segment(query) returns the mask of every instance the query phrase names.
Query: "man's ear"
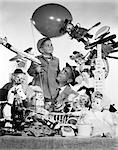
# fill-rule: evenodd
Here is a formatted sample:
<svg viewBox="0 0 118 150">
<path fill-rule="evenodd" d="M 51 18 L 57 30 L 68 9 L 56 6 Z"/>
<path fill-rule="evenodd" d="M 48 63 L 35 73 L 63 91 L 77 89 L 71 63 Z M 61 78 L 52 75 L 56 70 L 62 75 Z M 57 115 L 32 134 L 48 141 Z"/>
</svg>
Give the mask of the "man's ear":
<svg viewBox="0 0 118 150">
<path fill-rule="evenodd" d="M 40 52 L 43 53 L 43 48 L 40 48 Z"/>
<path fill-rule="evenodd" d="M 68 79 L 67 82 L 67 83 L 71 83 L 73 80 L 72 79 Z"/>
</svg>

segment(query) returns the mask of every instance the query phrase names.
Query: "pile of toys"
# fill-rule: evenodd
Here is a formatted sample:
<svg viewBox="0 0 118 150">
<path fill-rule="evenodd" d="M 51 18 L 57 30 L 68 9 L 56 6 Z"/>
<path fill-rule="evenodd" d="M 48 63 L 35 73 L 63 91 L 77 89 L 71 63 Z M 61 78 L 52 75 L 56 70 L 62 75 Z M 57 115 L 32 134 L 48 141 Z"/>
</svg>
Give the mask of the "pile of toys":
<svg viewBox="0 0 118 150">
<path fill-rule="evenodd" d="M 44 97 L 42 89 L 38 86 L 28 85 L 26 82 L 25 73 L 20 70 L 16 70 L 17 73 L 21 72 L 22 76 L 13 76 L 12 81 L 15 81 L 14 85 L 9 91 L 1 90 L 0 107 L 0 135 L 10 134 L 10 135 L 33 136 L 37 137 L 48 136 L 58 136 L 56 135 L 65 136 L 92 137 L 100 136 L 101 137 L 112 137 L 118 135 L 118 112 L 114 104 L 109 104 L 109 106 L 102 104 L 105 102 L 105 98 L 103 90 L 104 82 L 108 75 L 109 71 L 109 66 L 107 58 L 108 57 L 110 58 L 109 54 L 118 51 L 113 49 L 118 47 L 118 42 L 115 42 L 116 35 L 110 35 L 109 37 L 110 31 L 109 33 L 110 28 L 108 26 L 104 26 L 96 32 L 95 38 L 96 42 L 90 43 L 88 39 L 94 37 L 88 34 L 88 30 L 86 30 L 77 26 L 74 27 L 71 22 L 66 20 L 64 30 L 73 38 L 77 39 L 78 42 L 84 42 L 85 48 L 89 52 L 85 56 L 78 51 L 74 51 L 70 58 L 76 62 L 76 69 L 79 73 L 79 76 L 74 79 L 77 84 L 72 87 L 75 92 L 69 95 L 66 101 L 61 101 L 60 103 L 56 103 L 55 106 L 56 110 L 52 111 L 45 109 L 44 105 Z M 25 53 L 20 53 L 13 49 L 13 51 L 26 58 L 36 63 L 39 63 L 36 58 Z M 11 50 L 13 47 L 4 39 L 2 39 L 5 47 Z M 93 79 L 94 83 L 93 87 L 89 87 L 89 79 Z M 24 82 L 23 86 L 20 85 Z"/>
</svg>

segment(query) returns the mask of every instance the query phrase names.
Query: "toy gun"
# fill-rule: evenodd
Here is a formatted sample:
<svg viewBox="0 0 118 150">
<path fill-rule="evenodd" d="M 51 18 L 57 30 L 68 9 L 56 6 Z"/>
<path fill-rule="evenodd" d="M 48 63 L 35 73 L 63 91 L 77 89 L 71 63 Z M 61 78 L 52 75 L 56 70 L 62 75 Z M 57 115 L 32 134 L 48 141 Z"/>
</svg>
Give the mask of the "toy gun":
<svg viewBox="0 0 118 150">
<path fill-rule="evenodd" d="M 2 38 L 4 39 L 0 38 L 0 44 L 1 44 L 11 51 L 15 53 L 21 57 L 22 58 L 24 58 L 36 63 L 40 65 L 41 65 L 41 64 L 40 60 L 36 58 L 32 55 L 27 53 L 28 52 L 22 52 L 15 48 L 9 43 L 7 42 L 7 38 Z"/>
<path fill-rule="evenodd" d="M 85 47 L 86 50 L 94 48 L 96 46 L 98 45 L 96 44 L 103 44 L 107 43 L 107 45 L 109 45 L 113 48 L 114 48 L 118 47 L 118 42 L 116 42 L 113 40 L 117 37 L 116 36 L 115 34 L 107 36 L 110 32 L 109 33 L 110 27 L 108 26 L 103 26 L 103 27 L 99 29 L 96 33 L 95 38 L 96 41 L 92 43 L 90 43 L 87 45 Z"/>
</svg>

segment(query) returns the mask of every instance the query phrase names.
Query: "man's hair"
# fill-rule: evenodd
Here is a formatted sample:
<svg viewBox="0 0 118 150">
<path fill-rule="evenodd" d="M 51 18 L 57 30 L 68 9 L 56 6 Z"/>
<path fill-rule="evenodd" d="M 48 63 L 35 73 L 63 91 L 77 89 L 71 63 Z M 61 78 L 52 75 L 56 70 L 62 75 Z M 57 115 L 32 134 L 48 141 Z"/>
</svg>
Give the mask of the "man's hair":
<svg viewBox="0 0 118 150">
<path fill-rule="evenodd" d="M 80 74 L 76 69 L 76 67 L 75 66 L 71 66 L 67 63 L 66 62 L 66 67 L 69 67 L 71 71 L 71 75 L 70 79 L 72 79 L 72 82 L 70 83 L 73 87 L 76 83 L 75 80 L 77 76 L 81 75 Z"/>
</svg>

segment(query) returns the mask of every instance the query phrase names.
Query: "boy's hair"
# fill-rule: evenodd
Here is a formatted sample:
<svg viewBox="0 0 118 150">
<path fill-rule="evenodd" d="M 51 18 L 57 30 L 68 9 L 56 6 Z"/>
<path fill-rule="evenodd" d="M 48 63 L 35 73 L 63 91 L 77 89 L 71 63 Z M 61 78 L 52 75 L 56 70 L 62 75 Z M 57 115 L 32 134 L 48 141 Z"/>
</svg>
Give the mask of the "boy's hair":
<svg viewBox="0 0 118 150">
<path fill-rule="evenodd" d="M 43 53 L 43 51 L 41 51 L 41 49 L 44 43 L 49 40 L 51 41 L 51 39 L 47 37 L 40 39 L 37 43 L 37 48 L 40 53 Z"/>
</svg>

